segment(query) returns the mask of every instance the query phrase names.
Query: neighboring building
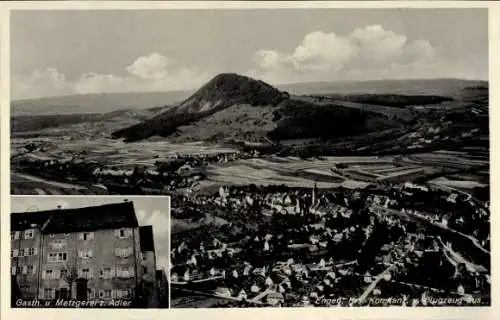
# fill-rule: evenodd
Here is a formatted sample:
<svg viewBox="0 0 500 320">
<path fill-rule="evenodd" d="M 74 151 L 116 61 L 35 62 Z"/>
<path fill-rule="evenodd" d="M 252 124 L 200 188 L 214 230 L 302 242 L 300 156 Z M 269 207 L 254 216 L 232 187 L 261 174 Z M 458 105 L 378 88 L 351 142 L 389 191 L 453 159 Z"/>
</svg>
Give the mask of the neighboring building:
<svg viewBox="0 0 500 320">
<path fill-rule="evenodd" d="M 142 277 L 142 289 L 147 299 L 148 306 L 157 308 L 159 305 L 159 294 L 156 279 L 156 259 L 152 226 L 144 226 L 139 228 L 141 257 Z"/>
<path fill-rule="evenodd" d="M 11 274 L 18 284 L 21 295 L 24 299 L 38 298 L 43 300 L 70 299 L 82 301 L 95 299 L 106 300 L 118 299 L 125 300 L 143 299 L 144 306 L 154 307 L 158 300 L 145 295 L 149 293 L 156 295 L 155 272 L 156 268 L 152 227 L 139 227 L 132 202 L 119 203 L 74 209 L 62 209 L 33 212 L 11 213 Z M 153 280 L 150 291 L 143 291 L 143 284 L 150 274 Z"/>
<path fill-rule="evenodd" d="M 166 273 L 163 269 L 159 270 L 156 270 L 156 278 L 158 291 L 159 305 L 160 308 L 168 308 L 169 304 L 169 290 L 167 278 Z"/>
</svg>

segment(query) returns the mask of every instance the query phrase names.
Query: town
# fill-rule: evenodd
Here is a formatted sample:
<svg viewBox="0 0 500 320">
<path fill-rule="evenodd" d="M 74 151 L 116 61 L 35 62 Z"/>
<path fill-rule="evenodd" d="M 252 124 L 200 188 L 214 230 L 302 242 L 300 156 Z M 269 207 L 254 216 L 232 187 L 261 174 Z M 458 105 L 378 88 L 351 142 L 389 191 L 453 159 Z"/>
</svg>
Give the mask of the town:
<svg viewBox="0 0 500 320">
<path fill-rule="evenodd" d="M 387 193 L 376 190 L 339 190 L 335 192 L 321 191 L 314 187 L 309 190 L 295 190 L 285 187 L 251 188 L 223 187 L 214 195 L 177 199 L 171 216 L 174 222 L 171 255 L 172 307 L 199 306 L 201 302 L 204 307 L 228 307 L 260 305 L 277 306 L 323 306 L 332 300 L 345 305 L 413 305 L 442 304 L 448 301 L 458 301 L 464 305 L 489 305 L 489 217 L 487 204 L 468 199 L 423 186 L 408 183 L 392 187 Z M 419 198 L 434 201 L 418 201 Z M 195 224 L 203 220 L 203 225 Z"/>
</svg>

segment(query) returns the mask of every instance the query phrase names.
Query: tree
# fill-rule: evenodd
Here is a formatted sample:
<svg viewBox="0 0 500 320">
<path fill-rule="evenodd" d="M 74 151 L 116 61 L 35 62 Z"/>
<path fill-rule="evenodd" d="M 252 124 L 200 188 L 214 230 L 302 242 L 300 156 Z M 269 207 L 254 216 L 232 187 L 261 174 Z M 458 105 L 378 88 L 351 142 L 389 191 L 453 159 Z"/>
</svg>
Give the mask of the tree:
<svg viewBox="0 0 500 320">
<path fill-rule="evenodd" d="M 76 266 L 76 258 L 73 264 L 72 264 L 63 276 L 63 280 L 67 282 L 69 286 L 69 298 L 72 299 L 72 286 L 74 282 L 78 279 L 78 274 Z"/>
</svg>

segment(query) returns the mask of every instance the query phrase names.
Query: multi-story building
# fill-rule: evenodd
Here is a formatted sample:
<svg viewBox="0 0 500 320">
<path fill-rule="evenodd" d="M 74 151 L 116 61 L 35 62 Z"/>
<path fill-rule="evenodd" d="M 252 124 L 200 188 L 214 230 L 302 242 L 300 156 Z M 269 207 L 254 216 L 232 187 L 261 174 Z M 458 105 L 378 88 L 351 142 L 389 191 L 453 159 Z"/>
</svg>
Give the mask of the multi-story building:
<svg viewBox="0 0 500 320">
<path fill-rule="evenodd" d="M 58 299 L 83 301 L 96 300 L 119 300 L 142 301 L 142 306 L 156 307 L 158 303 L 156 281 L 148 281 L 148 274 L 155 280 L 156 262 L 154 248 L 153 231 L 151 226 L 139 227 L 132 201 L 113 204 L 73 209 L 62 209 L 33 212 L 11 213 L 11 273 L 17 284 L 21 296 L 25 299 L 53 300 Z"/>
</svg>

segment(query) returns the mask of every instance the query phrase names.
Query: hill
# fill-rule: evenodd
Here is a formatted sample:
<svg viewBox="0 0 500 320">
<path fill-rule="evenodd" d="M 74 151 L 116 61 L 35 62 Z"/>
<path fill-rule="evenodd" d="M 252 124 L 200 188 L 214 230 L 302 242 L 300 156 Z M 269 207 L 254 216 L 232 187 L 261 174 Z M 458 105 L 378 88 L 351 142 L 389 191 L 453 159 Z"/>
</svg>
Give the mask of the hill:
<svg viewBox="0 0 500 320">
<path fill-rule="evenodd" d="M 325 139 L 364 133 L 388 128 L 398 124 L 392 122 L 383 115 L 346 107 L 332 103 L 317 104 L 292 97 L 264 82 L 236 74 L 220 74 L 214 78 L 183 102 L 148 120 L 136 125 L 113 132 L 113 138 L 122 138 L 126 141 L 136 141 L 157 135 L 178 141 L 207 140 L 225 140 L 230 139 L 250 141 L 301 139 Z"/>
<path fill-rule="evenodd" d="M 157 92 L 135 93 L 114 93 L 92 94 L 64 96 L 12 101 L 11 106 L 11 117 L 24 116 L 70 115 L 79 114 L 107 113 L 119 110 L 134 109 L 146 109 L 173 104 L 183 100 L 193 92 L 175 91 L 172 92 Z"/>
<path fill-rule="evenodd" d="M 243 76 L 232 74 L 219 74 L 202 87 L 182 103 L 167 109 L 163 112 L 152 118 L 137 125 L 113 132 L 113 138 L 123 138 L 127 141 L 135 141 L 148 138 L 155 135 L 167 137 L 173 134 L 178 137 L 180 133 L 176 130 L 181 127 L 190 125 L 205 118 L 209 117 L 232 106 L 241 105 L 247 105 L 251 108 L 260 106 L 271 107 L 275 107 L 281 102 L 287 98 L 287 94 L 278 90 L 266 83 Z M 231 119 L 219 119 L 216 124 L 232 123 Z M 233 117 L 229 112 L 228 117 Z M 192 140 L 188 138 L 185 140 Z"/>
</svg>

